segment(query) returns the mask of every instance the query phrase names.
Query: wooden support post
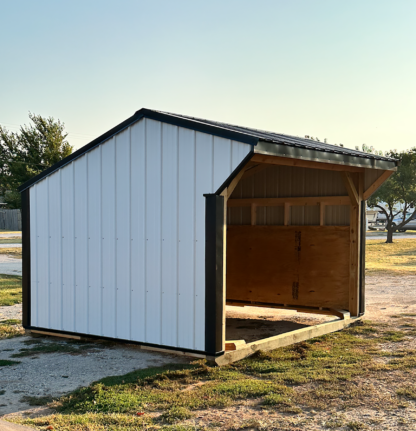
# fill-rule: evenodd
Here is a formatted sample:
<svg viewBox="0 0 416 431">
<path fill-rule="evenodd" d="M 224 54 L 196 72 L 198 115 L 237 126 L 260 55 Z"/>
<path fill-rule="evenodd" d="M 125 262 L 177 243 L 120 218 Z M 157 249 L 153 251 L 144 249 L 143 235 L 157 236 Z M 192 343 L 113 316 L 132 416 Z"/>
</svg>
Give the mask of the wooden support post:
<svg viewBox="0 0 416 431">
<path fill-rule="evenodd" d="M 325 203 L 321 202 L 320 205 L 320 226 L 324 226 L 325 224 Z"/>
<path fill-rule="evenodd" d="M 363 194 L 363 175 L 359 173 L 358 180 L 358 189 L 357 191 L 352 180 L 351 176 L 346 173 L 344 177 L 346 186 L 351 199 L 350 216 L 350 265 L 349 288 L 349 309 L 351 316 L 358 316 L 359 312 L 359 293 L 360 271 L 360 218 L 361 202 Z"/>
<path fill-rule="evenodd" d="M 256 204 L 252 204 L 251 207 L 251 225 L 255 226 L 256 225 L 257 211 L 257 206 Z"/>
<path fill-rule="evenodd" d="M 287 201 L 284 205 L 284 224 L 285 226 L 289 226 L 290 225 L 291 207 L 290 203 L 287 203 Z"/>
</svg>

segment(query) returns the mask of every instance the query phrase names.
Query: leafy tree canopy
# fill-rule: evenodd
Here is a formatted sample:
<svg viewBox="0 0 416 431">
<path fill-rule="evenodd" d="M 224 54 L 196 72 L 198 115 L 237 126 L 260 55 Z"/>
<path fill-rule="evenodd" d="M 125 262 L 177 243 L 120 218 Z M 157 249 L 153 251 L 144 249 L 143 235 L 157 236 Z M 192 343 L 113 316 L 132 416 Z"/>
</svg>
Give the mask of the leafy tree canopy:
<svg viewBox="0 0 416 431">
<path fill-rule="evenodd" d="M 398 159 L 400 163 L 396 172 L 372 195 L 368 201 L 368 206 L 378 208 L 386 215 L 387 221 L 386 227 L 387 229 L 387 243 L 392 242 L 394 231 L 405 229 L 405 225 L 416 215 L 416 147 L 408 151 L 401 152 L 391 151 L 385 155 Z M 394 209 L 397 204 L 403 204 L 403 214 Z M 393 219 L 400 214 L 401 223 L 393 223 Z"/>
<path fill-rule="evenodd" d="M 29 117 L 33 124 L 21 126 L 19 132 L 11 132 L 0 126 L 0 194 L 4 195 L 4 200 L 8 205 L 9 208 L 21 208 L 21 203 L 20 194 L 17 190 L 18 186 L 22 184 L 59 161 L 72 153 L 73 148 L 67 141 L 67 134 L 64 129 L 64 123 L 51 117 L 47 118 L 37 115 L 29 113 Z"/>
</svg>

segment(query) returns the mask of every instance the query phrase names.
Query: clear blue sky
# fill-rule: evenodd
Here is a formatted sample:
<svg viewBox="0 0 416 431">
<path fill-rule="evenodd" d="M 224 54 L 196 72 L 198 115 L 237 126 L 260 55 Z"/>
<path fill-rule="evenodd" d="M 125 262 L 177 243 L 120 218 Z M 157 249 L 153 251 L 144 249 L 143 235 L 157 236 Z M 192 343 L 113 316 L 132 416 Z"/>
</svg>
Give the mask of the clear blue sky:
<svg viewBox="0 0 416 431">
<path fill-rule="evenodd" d="M 28 123 L 28 111 L 57 118 L 65 122 L 71 144 L 78 148 L 144 107 L 191 115 L 300 136 L 309 135 L 351 147 L 365 143 L 383 151 L 392 148 L 403 149 L 416 146 L 416 0 L 250 0 L 171 1 L 85 0 L 0 0 L 1 25 L 0 30 L 0 123 L 15 131 L 18 124 Z"/>
</svg>

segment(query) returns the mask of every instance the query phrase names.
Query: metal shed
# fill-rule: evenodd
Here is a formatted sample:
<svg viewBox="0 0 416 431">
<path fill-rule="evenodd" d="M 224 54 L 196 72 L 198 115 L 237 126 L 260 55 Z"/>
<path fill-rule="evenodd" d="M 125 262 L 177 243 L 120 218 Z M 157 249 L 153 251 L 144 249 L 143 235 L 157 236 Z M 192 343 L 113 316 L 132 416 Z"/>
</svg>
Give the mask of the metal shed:
<svg viewBox="0 0 416 431">
<path fill-rule="evenodd" d="M 137 343 L 145 348 L 168 349 L 204 357 L 216 358 L 217 363 L 225 363 L 244 357 L 259 349 L 269 349 L 342 328 L 364 313 L 365 200 L 396 170 L 396 160 L 305 139 L 142 108 L 125 121 L 20 187 L 22 195 L 23 239 L 23 325 L 27 330 L 73 336 L 107 338 Z M 265 306 L 338 316 L 335 321 L 252 343 L 229 343 L 226 353 L 225 304 Z"/>
</svg>

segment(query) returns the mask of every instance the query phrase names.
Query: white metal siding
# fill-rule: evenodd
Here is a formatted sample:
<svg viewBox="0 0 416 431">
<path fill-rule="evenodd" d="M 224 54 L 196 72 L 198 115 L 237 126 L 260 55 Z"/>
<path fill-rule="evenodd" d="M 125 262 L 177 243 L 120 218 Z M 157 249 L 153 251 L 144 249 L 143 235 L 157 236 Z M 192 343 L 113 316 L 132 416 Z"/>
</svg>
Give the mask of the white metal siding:
<svg viewBox="0 0 416 431">
<path fill-rule="evenodd" d="M 205 201 L 204 194 L 215 192 L 250 151 L 249 145 L 150 120 L 143 119 L 30 188 L 31 219 L 31 326 L 117 338 L 202 351 L 205 345 Z"/>
</svg>

